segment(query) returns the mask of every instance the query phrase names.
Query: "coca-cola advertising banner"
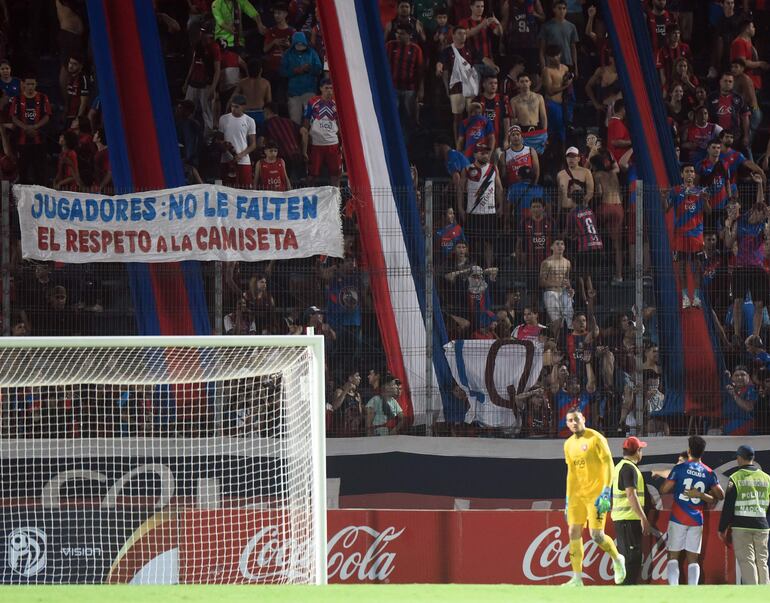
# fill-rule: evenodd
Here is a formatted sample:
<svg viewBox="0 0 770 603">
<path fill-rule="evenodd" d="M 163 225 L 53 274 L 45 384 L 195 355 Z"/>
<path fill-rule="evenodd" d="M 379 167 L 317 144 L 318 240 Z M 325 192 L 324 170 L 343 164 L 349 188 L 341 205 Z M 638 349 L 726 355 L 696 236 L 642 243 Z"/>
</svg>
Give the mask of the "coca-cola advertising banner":
<svg viewBox="0 0 770 603">
<path fill-rule="evenodd" d="M 289 562 L 294 556 L 308 553 L 306 545 L 286 539 L 281 514 L 246 509 L 182 510 L 145 514 L 134 511 L 72 510 L 23 512 L 6 507 L 1 514 L 0 583 L 228 583 L 281 582 L 291 579 Z M 328 581 L 335 583 L 476 583 L 559 584 L 571 577 L 567 533 L 562 511 L 408 511 L 339 510 L 328 512 Z M 705 584 L 735 583 L 734 559 L 716 535 L 718 512 L 708 513 L 704 533 L 702 563 Z M 664 533 L 645 539 L 643 581 L 653 583 L 665 582 L 666 550 L 665 526 L 668 520 L 666 512 L 657 518 L 658 528 Z M 592 584 L 612 583 L 611 558 L 586 538 L 583 579 Z"/>
</svg>

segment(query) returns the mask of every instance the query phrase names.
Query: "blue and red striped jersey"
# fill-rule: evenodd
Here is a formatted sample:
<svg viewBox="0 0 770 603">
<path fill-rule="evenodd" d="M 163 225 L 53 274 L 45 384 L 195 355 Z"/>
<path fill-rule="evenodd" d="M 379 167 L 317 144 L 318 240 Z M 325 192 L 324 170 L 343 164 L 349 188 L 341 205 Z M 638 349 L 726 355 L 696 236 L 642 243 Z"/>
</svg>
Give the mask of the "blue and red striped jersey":
<svg viewBox="0 0 770 603">
<path fill-rule="evenodd" d="M 673 501 L 670 520 L 681 525 L 692 526 L 702 526 L 704 521 L 703 512 L 705 504 L 701 499 L 688 497 L 685 493 L 686 490 L 695 489 L 701 492 L 707 492 L 719 482 L 714 471 L 700 461 L 687 461 L 673 467 L 667 479 L 674 482 Z"/>
<path fill-rule="evenodd" d="M 729 199 L 729 168 L 720 160 L 714 162 L 707 157 L 697 163 L 695 167 L 696 173 L 699 178 L 699 184 L 705 187 L 709 194 L 711 208 L 714 210 L 721 210 L 725 208 Z"/>
<path fill-rule="evenodd" d="M 677 185 L 670 191 L 668 199 L 669 206 L 674 212 L 674 231 L 676 235 L 687 237 L 701 237 L 703 233 L 703 215 L 706 204 L 706 191 L 701 187 L 692 187 L 686 188 L 682 185 Z"/>
</svg>

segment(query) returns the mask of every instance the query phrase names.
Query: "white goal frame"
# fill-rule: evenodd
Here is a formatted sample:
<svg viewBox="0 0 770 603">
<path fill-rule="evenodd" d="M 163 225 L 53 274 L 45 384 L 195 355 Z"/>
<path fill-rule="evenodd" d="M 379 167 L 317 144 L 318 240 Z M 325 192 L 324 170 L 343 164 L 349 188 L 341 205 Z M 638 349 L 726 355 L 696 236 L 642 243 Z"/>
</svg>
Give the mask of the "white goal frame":
<svg viewBox="0 0 770 603">
<path fill-rule="evenodd" d="M 314 497 L 312 502 L 313 534 L 316 544 L 314 551 L 316 573 L 314 581 L 316 585 L 327 585 L 326 453 L 325 432 L 325 394 L 324 339 L 322 335 L 290 335 L 284 336 L 236 335 L 232 336 L 139 336 L 51 337 L 0 337 L 0 348 L 7 349 L 36 348 L 86 348 L 211 347 L 242 347 L 307 348 L 312 354 L 312 365 L 310 369 L 310 392 L 315 402 L 309 410 L 311 430 L 311 450 L 317 462 L 312 485 Z"/>
</svg>

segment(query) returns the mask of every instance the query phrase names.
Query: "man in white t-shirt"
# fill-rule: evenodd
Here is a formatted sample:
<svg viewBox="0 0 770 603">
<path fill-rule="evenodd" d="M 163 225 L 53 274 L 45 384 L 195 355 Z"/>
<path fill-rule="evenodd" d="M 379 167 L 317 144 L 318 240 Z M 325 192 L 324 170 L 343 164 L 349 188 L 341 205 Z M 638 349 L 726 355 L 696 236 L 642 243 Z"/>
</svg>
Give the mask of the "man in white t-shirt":
<svg viewBox="0 0 770 603">
<path fill-rule="evenodd" d="M 328 79 L 323 79 L 320 85 L 320 94 L 311 98 L 305 108 L 303 123 L 301 130 L 303 154 L 309 161 L 309 185 L 320 177 L 322 168 L 326 166 L 331 186 L 338 186 L 342 170 L 342 158 L 339 142 L 339 131 L 337 110 L 333 95 L 332 82 Z M 308 154 L 308 139 L 311 144 Z"/>
<path fill-rule="evenodd" d="M 242 95 L 235 95 L 231 101 L 231 112 L 219 118 L 219 129 L 224 135 L 225 150 L 221 155 L 222 180 L 225 184 L 246 188 L 250 187 L 252 182 L 252 167 L 250 153 L 256 149 L 256 124 L 254 119 L 245 114 L 246 98 Z"/>
</svg>

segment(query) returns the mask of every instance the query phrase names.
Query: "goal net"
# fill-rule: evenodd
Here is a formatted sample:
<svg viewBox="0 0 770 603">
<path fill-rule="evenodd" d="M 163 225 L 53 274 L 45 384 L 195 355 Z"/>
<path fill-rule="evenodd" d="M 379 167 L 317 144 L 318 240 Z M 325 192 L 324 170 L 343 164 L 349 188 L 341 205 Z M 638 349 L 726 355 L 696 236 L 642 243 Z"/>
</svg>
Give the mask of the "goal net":
<svg viewBox="0 0 770 603">
<path fill-rule="evenodd" d="M 0 583 L 325 583 L 326 577 L 323 337 L 256 337 L 168 337 L 69 339 L 0 339 Z"/>
</svg>

